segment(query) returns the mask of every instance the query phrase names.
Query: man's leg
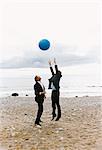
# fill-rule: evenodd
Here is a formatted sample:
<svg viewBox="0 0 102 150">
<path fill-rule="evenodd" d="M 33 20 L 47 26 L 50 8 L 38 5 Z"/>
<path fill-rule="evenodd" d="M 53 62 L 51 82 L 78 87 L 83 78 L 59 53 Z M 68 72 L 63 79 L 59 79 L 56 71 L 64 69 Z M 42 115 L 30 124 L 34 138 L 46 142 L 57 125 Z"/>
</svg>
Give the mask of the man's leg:
<svg viewBox="0 0 102 150">
<path fill-rule="evenodd" d="M 58 113 L 56 120 L 56 121 L 60 120 L 58 119 L 61 118 L 61 108 L 59 102 L 59 91 L 57 91 L 56 98 L 56 102 Z"/>
<path fill-rule="evenodd" d="M 43 112 L 43 103 L 38 103 L 38 110 L 36 119 L 35 124 L 39 124 L 41 116 Z"/>
<path fill-rule="evenodd" d="M 56 102 L 55 104 L 56 95 L 55 91 L 52 91 L 51 100 L 52 98 L 52 121 L 56 116 L 56 112 L 55 114 L 56 108 Z"/>
<path fill-rule="evenodd" d="M 52 101 L 52 121 L 56 116 L 56 112 L 55 114 L 56 109 L 56 105 L 54 101 Z"/>
<path fill-rule="evenodd" d="M 60 119 L 61 117 L 61 108 L 59 103 L 56 103 L 58 111 L 58 115 L 56 119 L 56 121 Z"/>
</svg>

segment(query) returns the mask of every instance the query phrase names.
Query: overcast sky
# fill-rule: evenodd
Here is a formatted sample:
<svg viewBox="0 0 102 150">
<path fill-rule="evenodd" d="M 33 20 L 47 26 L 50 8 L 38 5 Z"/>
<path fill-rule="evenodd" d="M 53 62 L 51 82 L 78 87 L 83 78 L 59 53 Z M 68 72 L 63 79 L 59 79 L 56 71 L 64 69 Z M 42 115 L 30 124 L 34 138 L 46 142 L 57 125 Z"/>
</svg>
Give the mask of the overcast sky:
<svg viewBox="0 0 102 150">
<path fill-rule="evenodd" d="M 68 0 L 65 2 L 64 0 L 56 1 L 35 1 L 27 0 L 23 1 L 15 0 L 14 1 L 10 0 L 6 0 L 1 3 L 0 27 L 1 31 L 0 38 L 3 40 L 0 44 L 0 52 L 1 56 L 0 61 L 0 68 L 11 68 L 42 67 L 47 67 L 47 62 L 50 57 L 51 60 L 54 56 L 62 67 L 67 66 L 71 66 L 85 64 L 96 63 L 100 63 L 100 25 L 101 27 L 100 18 L 100 5 L 99 1 L 95 0 L 72 0 Z M 40 50 L 38 47 L 38 41 L 44 38 L 46 38 L 51 42 L 51 46 L 49 50 L 45 52 Z"/>
</svg>

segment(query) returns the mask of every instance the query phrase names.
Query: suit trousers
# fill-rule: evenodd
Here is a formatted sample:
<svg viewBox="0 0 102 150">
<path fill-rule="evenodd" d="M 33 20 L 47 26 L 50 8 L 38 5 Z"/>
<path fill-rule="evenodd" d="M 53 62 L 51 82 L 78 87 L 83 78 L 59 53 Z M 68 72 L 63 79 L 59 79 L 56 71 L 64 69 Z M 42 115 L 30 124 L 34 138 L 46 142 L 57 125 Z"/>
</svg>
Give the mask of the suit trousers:
<svg viewBox="0 0 102 150">
<path fill-rule="evenodd" d="M 56 110 L 56 106 L 57 108 L 57 113 L 58 111 L 57 118 L 60 118 L 61 116 L 61 108 L 59 102 L 59 96 L 60 92 L 56 90 L 53 90 L 52 93 L 51 97 L 52 103 L 52 116 L 55 117 L 56 115 L 56 111 L 55 113 Z"/>
<path fill-rule="evenodd" d="M 35 124 L 39 124 L 41 116 L 42 116 L 43 110 L 43 102 L 38 102 L 38 109 L 37 116 L 35 122 Z"/>
</svg>

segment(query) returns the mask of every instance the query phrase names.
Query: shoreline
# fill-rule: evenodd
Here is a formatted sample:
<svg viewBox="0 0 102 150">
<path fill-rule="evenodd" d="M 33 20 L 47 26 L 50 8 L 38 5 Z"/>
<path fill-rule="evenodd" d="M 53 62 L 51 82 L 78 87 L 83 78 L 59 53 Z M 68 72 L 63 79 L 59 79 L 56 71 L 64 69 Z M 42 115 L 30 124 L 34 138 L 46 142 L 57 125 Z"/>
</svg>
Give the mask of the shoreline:
<svg viewBox="0 0 102 150">
<path fill-rule="evenodd" d="M 41 129 L 36 127 L 35 128 L 34 122 L 36 115 L 37 109 L 37 105 L 33 97 L 25 96 L 27 97 L 17 97 L 9 96 L 11 97 L 0 98 L 0 139 L 1 143 L 0 143 L 2 150 L 15 150 L 76 150 L 74 149 L 83 150 L 101 150 L 102 145 L 101 140 L 102 142 L 102 96 L 93 96 L 85 97 L 87 96 L 79 97 L 64 98 L 60 97 L 60 102 L 62 110 L 62 116 L 60 120 L 58 121 L 51 121 L 51 114 L 52 110 L 51 106 L 51 102 L 50 98 L 45 99 L 44 106 L 44 111 L 42 117 L 43 122 L 42 125 Z"/>
<path fill-rule="evenodd" d="M 91 97 L 102 97 L 102 95 L 78 95 L 74 96 L 61 96 L 59 97 L 63 99 L 64 97 L 65 99 L 68 98 L 78 98 Z M 0 99 L 11 98 L 28 98 L 26 97 L 30 98 L 34 98 L 35 96 L 36 95 L 32 96 L 29 95 L 27 97 L 26 95 L 24 96 L 18 95 L 20 96 L 14 96 L 10 95 L 8 96 L 0 96 Z M 48 99 L 52 97 L 51 96 L 47 96 Z"/>
</svg>

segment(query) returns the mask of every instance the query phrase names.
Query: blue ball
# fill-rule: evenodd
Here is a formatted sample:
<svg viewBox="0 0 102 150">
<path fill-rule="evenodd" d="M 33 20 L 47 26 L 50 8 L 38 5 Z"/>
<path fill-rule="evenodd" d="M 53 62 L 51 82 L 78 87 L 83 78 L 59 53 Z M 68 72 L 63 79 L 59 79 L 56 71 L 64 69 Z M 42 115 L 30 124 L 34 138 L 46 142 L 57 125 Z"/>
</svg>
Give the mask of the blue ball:
<svg viewBox="0 0 102 150">
<path fill-rule="evenodd" d="M 39 48 L 42 50 L 48 50 L 50 46 L 50 42 L 46 39 L 42 39 L 39 43 Z"/>
</svg>

